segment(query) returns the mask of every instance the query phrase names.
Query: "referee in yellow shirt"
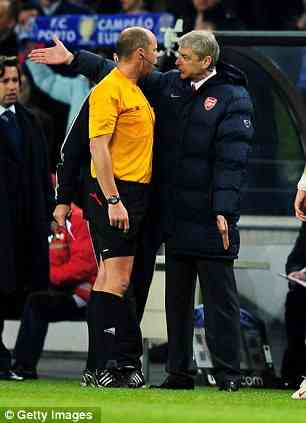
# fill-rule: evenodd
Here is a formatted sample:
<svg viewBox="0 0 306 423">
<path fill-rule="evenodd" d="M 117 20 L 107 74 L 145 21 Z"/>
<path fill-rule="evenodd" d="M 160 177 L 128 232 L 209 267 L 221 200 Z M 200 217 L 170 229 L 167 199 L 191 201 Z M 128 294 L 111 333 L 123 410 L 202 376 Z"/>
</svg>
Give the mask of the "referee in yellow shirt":
<svg viewBox="0 0 306 423">
<path fill-rule="evenodd" d="M 148 193 L 148 186 L 151 180 L 153 144 L 154 112 L 141 90 L 137 85 L 138 80 L 151 72 L 157 59 L 157 42 L 153 33 L 141 27 L 133 27 L 125 30 L 120 34 L 116 49 L 118 60 L 117 67 L 94 88 L 89 99 L 89 127 L 90 149 L 92 158 L 91 173 L 98 183 L 96 192 L 90 194 L 91 208 L 90 228 L 101 258 L 98 276 L 94 286 L 88 308 L 89 351 L 88 360 L 88 369 L 84 372 L 81 384 L 85 386 L 90 384 L 100 387 L 119 387 L 126 386 L 122 373 L 117 370 L 114 361 L 116 345 L 116 336 L 128 317 L 126 304 L 123 297 L 129 285 L 139 229 L 147 209 Z"/>
</svg>

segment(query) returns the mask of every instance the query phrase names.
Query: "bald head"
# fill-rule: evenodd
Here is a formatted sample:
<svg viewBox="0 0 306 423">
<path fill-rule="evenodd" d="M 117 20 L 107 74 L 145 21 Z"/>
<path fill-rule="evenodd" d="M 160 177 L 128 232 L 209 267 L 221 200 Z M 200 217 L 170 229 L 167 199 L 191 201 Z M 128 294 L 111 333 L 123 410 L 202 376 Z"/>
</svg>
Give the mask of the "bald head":
<svg viewBox="0 0 306 423">
<path fill-rule="evenodd" d="M 141 48 L 147 50 L 150 45 L 155 39 L 155 37 L 153 33 L 147 29 L 140 27 L 130 27 L 122 31 L 118 39 L 116 47 L 116 52 L 119 60 L 129 58 L 137 49 Z"/>
</svg>

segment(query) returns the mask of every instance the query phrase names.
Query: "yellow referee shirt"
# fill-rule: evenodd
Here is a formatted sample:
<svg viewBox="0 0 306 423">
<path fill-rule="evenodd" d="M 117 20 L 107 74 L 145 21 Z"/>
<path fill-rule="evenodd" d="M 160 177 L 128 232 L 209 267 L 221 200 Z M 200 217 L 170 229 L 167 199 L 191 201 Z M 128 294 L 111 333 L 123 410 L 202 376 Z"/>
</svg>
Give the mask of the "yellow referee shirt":
<svg viewBox="0 0 306 423">
<path fill-rule="evenodd" d="M 149 183 L 151 179 L 152 169 L 153 141 L 153 132 L 155 117 L 153 109 L 139 87 L 131 82 L 119 69 L 115 68 L 96 86 L 90 95 L 89 100 L 89 139 L 101 136 L 113 134 L 110 143 L 110 150 L 112 161 L 113 171 L 115 178 L 122 180 L 144 183 Z M 95 169 L 92 162 L 91 167 L 92 176 L 96 177 Z"/>
</svg>

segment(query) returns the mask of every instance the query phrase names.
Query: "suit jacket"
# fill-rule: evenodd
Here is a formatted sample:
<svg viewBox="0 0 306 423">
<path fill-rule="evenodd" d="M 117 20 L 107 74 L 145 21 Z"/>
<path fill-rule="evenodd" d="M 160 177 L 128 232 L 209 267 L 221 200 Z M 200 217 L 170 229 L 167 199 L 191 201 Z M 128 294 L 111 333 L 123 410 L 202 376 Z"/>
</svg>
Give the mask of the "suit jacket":
<svg viewBox="0 0 306 423">
<path fill-rule="evenodd" d="M 53 194 L 48 167 L 47 150 L 47 144 L 42 130 L 33 114 L 21 105 L 16 104 L 16 117 L 23 139 L 23 155 L 17 154 L 14 145 L 5 133 L 0 133 L 0 196 L 1 200 L 0 217 L 1 246 L 0 251 L 0 266 L 1 270 L 0 289 L 0 294 L 12 294 L 18 290 L 29 291 L 46 288 L 49 279 L 48 244 L 48 236 L 53 207 Z"/>
</svg>

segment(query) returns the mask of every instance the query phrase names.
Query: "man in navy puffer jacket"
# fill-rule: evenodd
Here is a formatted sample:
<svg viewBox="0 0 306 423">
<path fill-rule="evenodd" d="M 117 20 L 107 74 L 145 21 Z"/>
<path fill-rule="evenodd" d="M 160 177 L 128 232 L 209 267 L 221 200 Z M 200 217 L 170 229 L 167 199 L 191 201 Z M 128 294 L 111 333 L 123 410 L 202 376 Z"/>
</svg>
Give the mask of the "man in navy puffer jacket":
<svg viewBox="0 0 306 423">
<path fill-rule="evenodd" d="M 206 323 L 206 335 L 214 366 L 216 382 L 220 389 L 230 391 L 239 389 L 240 375 L 240 338 L 239 303 L 233 269 L 233 262 L 239 252 L 239 233 L 236 224 L 239 218 L 241 189 L 246 176 L 246 168 L 253 131 L 253 106 L 246 88 L 247 83 L 243 73 L 233 66 L 219 62 L 219 47 L 212 33 L 204 31 L 193 31 L 180 38 L 177 63 L 178 70 L 162 73 L 155 71 L 143 80 L 142 89 L 156 112 L 155 145 L 152 209 L 153 221 L 151 227 L 158 246 L 164 240 L 166 245 L 166 306 L 169 348 L 167 370 L 169 375 L 160 388 L 177 389 L 193 389 L 194 383 L 192 376 L 195 372 L 192 351 L 194 290 L 197 275 L 200 281 L 207 316 Z M 45 63 L 71 63 L 71 69 L 97 81 L 112 69 L 115 63 L 83 51 L 74 56 L 58 44 L 52 49 L 38 50 L 31 57 Z M 73 148 L 77 143 L 74 139 L 69 148 Z"/>
<path fill-rule="evenodd" d="M 219 49 L 213 35 L 200 31 L 192 31 L 179 39 L 179 54 L 176 64 L 180 73 L 170 72 L 162 76 L 155 73 L 148 78 L 159 82 L 154 88 L 159 94 L 156 110 L 156 137 L 155 176 L 156 192 L 161 211 L 158 215 L 166 246 L 166 302 L 168 337 L 168 377 L 160 388 L 193 388 L 192 374 L 194 370 L 192 356 L 192 339 L 193 335 L 192 318 L 196 277 L 199 277 L 207 316 L 206 323 L 206 337 L 212 357 L 217 385 L 224 390 L 238 390 L 240 380 L 240 338 L 239 303 L 233 269 L 233 260 L 237 257 L 239 249 L 239 233 L 236 225 L 240 214 L 240 195 L 246 172 L 246 166 L 253 134 L 253 108 L 246 86 L 246 79 L 239 70 L 229 65 L 218 62 Z"/>
</svg>

